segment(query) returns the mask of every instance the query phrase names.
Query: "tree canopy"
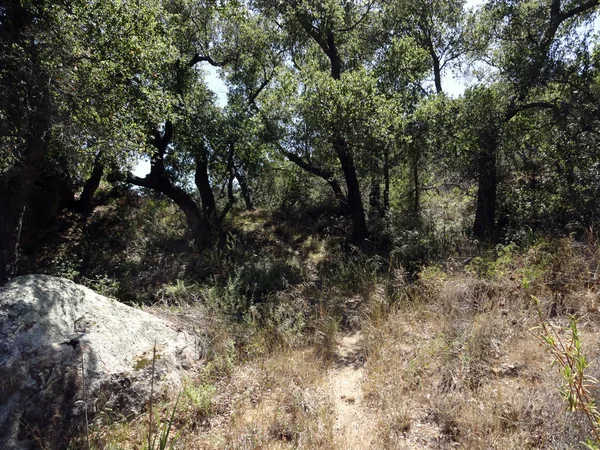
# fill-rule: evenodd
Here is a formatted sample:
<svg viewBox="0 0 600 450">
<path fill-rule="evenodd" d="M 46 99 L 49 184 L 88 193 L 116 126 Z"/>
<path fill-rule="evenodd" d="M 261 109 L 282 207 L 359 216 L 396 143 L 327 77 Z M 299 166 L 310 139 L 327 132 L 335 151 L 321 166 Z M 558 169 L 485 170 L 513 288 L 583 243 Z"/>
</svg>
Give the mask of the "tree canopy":
<svg viewBox="0 0 600 450">
<path fill-rule="evenodd" d="M 233 0 L 19 1 L 8 0 L 0 9 L 0 279 L 5 280 L 16 272 L 22 222 L 39 178 L 54 170 L 67 178 L 84 214 L 93 211 L 93 196 L 102 180 L 147 189 L 173 201 L 185 215 L 190 242 L 198 252 L 218 243 L 230 215 L 242 209 L 281 207 L 297 201 L 334 204 L 339 221 L 350 223 L 348 238 L 360 245 L 394 229 L 393 221 L 422 223 L 424 211 L 435 204 L 434 199 L 456 192 L 468 204 L 469 234 L 481 241 L 494 241 L 512 230 L 525 227 L 563 232 L 591 227 L 598 214 L 600 69 L 598 0 L 491 0 L 471 9 L 459 0 L 259 0 L 243 2 Z M 206 65 L 212 65 L 227 88 L 227 105 L 219 106 L 207 83 Z M 470 80 L 465 91 L 456 95 L 447 90 L 453 76 Z M 144 178 L 131 172 L 139 158 L 149 158 L 152 169 Z"/>
</svg>

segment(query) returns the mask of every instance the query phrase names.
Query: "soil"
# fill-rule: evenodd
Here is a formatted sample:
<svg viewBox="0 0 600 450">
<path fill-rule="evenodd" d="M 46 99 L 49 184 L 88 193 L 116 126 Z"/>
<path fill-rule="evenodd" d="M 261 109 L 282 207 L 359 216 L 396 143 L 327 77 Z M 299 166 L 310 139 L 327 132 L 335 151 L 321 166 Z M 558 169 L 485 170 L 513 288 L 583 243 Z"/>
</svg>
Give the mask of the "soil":
<svg viewBox="0 0 600 450">
<path fill-rule="evenodd" d="M 356 333 L 342 337 L 339 342 L 334 366 L 327 378 L 336 413 L 335 430 L 339 440 L 344 443 L 343 448 L 350 449 L 367 449 L 372 447 L 372 440 L 376 423 L 375 414 L 370 410 L 363 397 L 362 386 L 364 375 L 361 342 L 362 337 L 360 331 Z"/>
</svg>

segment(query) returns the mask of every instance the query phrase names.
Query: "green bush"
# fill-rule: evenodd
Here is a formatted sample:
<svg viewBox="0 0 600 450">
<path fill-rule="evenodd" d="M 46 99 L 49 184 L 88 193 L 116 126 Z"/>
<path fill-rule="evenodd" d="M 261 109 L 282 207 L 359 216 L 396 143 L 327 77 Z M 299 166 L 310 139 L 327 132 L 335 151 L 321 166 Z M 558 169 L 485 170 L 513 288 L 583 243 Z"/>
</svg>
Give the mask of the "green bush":
<svg viewBox="0 0 600 450">
<path fill-rule="evenodd" d="M 287 289 L 288 287 L 301 281 L 301 271 L 297 261 L 290 261 L 286 258 L 263 255 L 254 255 L 245 262 L 233 269 L 233 274 L 228 277 L 224 285 L 220 285 L 215 282 L 213 287 L 209 289 L 209 302 L 227 315 L 235 316 L 240 321 L 248 314 L 252 305 L 265 302 L 271 294 Z"/>
<path fill-rule="evenodd" d="M 209 417 L 212 413 L 213 401 L 216 391 L 216 387 L 209 383 L 204 383 L 197 385 L 190 382 L 187 382 L 184 387 L 183 392 L 186 398 L 191 404 L 197 414 L 204 418 Z"/>
</svg>

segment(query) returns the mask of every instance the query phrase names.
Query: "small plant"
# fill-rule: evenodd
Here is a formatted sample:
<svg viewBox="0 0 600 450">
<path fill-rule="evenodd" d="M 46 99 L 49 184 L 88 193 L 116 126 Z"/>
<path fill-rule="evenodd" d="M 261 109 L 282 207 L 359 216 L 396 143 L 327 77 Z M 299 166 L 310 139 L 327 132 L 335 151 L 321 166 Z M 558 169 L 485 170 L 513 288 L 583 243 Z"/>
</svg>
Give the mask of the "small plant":
<svg viewBox="0 0 600 450">
<path fill-rule="evenodd" d="M 199 385 L 195 385 L 191 383 L 187 383 L 184 388 L 184 394 L 193 406 L 196 412 L 202 417 L 208 417 L 211 415 L 213 407 L 213 398 L 216 392 L 215 386 L 209 383 L 204 383 Z"/>
<path fill-rule="evenodd" d="M 204 380 L 211 381 L 215 381 L 227 376 L 231 375 L 236 361 L 237 355 L 234 340 L 226 340 L 222 348 L 212 351 L 209 355 L 208 360 L 203 369 L 202 374 Z"/>
<path fill-rule="evenodd" d="M 570 412 L 580 411 L 584 413 L 591 427 L 593 437 L 584 443 L 590 450 L 600 450 L 600 415 L 591 390 L 597 386 L 598 380 L 588 375 L 587 370 L 589 366 L 589 362 L 582 348 L 582 344 L 577 326 L 578 322 L 577 317 L 570 316 L 570 324 L 568 330 L 557 330 L 551 323 L 544 319 L 538 300 L 535 296 L 531 295 L 534 304 L 539 318 L 541 332 L 539 336 L 541 341 L 554 358 L 553 365 L 557 365 L 564 382 L 561 392 Z M 566 336 L 561 338 L 562 332 L 566 332 Z M 529 283 L 525 282 L 526 290 Z"/>
<path fill-rule="evenodd" d="M 82 279 L 85 285 L 86 285 L 98 293 L 105 296 L 110 297 L 117 297 L 119 290 L 119 281 L 108 276 L 105 274 L 103 275 L 97 275 L 92 279 L 88 279 L 86 278 Z"/>
<path fill-rule="evenodd" d="M 81 259 L 75 259 L 64 255 L 60 255 L 51 261 L 52 270 L 48 272 L 49 274 L 72 280 L 72 281 L 76 279 L 81 275 L 80 268 L 82 261 Z"/>
<path fill-rule="evenodd" d="M 337 334 L 339 330 L 339 319 L 336 318 L 329 315 L 323 315 L 319 320 L 317 324 L 315 337 L 317 354 L 325 360 L 329 360 L 333 359 L 337 345 Z"/>
<path fill-rule="evenodd" d="M 171 441 L 171 445 L 167 446 L 171 432 L 172 425 L 174 421 L 175 414 L 181 394 L 178 394 L 170 416 L 168 420 L 164 423 L 160 432 L 156 431 L 155 435 L 149 434 L 148 439 L 147 450 L 165 450 L 168 448 L 172 449 L 174 444 L 174 440 Z M 152 429 L 150 426 L 149 428 L 150 432 Z"/>
<path fill-rule="evenodd" d="M 184 281 L 177 279 L 174 284 L 166 283 L 159 291 L 159 295 L 162 301 L 168 304 L 190 304 L 197 300 L 200 296 L 200 290 L 196 285 L 192 284 L 186 285 Z"/>
<path fill-rule="evenodd" d="M 153 349 L 151 380 L 151 386 L 149 404 L 149 412 L 148 433 L 147 442 L 144 446 L 146 450 L 163 450 L 167 449 L 167 443 L 168 443 L 171 430 L 181 393 L 179 393 L 169 419 L 164 423 L 162 429 L 159 431 L 153 431 L 153 418 L 154 420 L 153 409 L 154 381 L 155 373 L 155 363 L 157 358 L 156 351 L 156 343 L 155 341 Z M 170 448 L 173 448 L 174 442 L 171 442 Z"/>
</svg>

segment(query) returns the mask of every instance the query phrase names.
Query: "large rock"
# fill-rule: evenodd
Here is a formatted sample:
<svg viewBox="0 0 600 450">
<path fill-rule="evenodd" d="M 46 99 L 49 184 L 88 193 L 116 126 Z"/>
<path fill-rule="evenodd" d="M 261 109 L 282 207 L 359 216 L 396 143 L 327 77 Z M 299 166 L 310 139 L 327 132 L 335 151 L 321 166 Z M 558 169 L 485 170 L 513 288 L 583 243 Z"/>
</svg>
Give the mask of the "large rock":
<svg viewBox="0 0 600 450">
<path fill-rule="evenodd" d="M 198 358 L 195 338 L 162 319 L 112 300 L 65 279 L 40 275 L 29 275 L 16 278 L 0 289 L 0 446 L 5 450 L 37 448 L 61 449 L 67 447 L 71 438 L 80 433 L 85 425 L 84 414 L 87 406 L 89 420 L 102 411 L 112 414 L 132 415 L 140 412 L 148 404 L 151 378 L 154 372 L 154 388 L 158 396 L 179 389 L 184 371 L 193 367 Z M 153 373 L 153 350 L 156 342 L 155 368 Z"/>
</svg>

